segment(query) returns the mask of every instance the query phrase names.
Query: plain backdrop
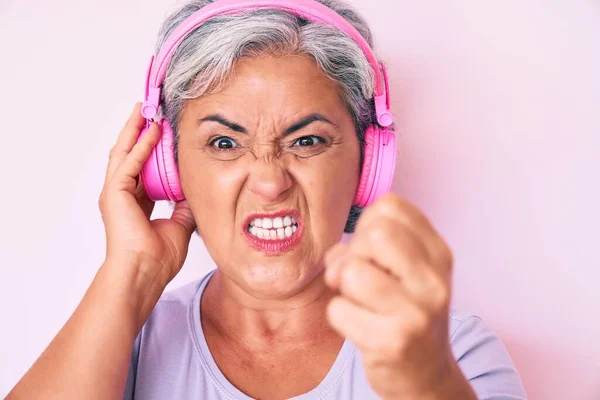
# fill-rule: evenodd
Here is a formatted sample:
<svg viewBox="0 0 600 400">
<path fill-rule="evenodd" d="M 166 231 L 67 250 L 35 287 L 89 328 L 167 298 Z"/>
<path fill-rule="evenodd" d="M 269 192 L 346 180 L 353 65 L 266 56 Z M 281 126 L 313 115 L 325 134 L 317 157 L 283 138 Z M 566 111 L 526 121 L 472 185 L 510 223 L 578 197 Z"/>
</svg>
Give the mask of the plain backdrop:
<svg viewBox="0 0 600 400">
<path fill-rule="evenodd" d="M 598 244 L 600 223 L 598 178 L 600 167 L 600 3 L 591 0 L 511 1 L 449 1 L 353 0 L 372 24 L 381 57 L 388 63 L 396 122 L 400 129 L 400 153 L 395 190 L 420 206 L 447 240 L 456 255 L 453 304 L 480 315 L 501 337 L 514 359 L 531 399 L 600 399 L 600 248 Z M 148 61 L 161 20 L 174 4 L 173 0 L 29 0 L 0 0 L 0 108 L 2 115 L 0 225 L 0 397 L 5 395 L 44 349 L 75 308 L 103 260 L 105 238 L 97 204 L 110 148 L 135 102 L 140 100 Z M 214 266 L 198 237 L 194 237 L 186 266 L 169 289 L 198 278 Z M 166 215 L 169 206 L 160 204 L 155 215 Z"/>
</svg>

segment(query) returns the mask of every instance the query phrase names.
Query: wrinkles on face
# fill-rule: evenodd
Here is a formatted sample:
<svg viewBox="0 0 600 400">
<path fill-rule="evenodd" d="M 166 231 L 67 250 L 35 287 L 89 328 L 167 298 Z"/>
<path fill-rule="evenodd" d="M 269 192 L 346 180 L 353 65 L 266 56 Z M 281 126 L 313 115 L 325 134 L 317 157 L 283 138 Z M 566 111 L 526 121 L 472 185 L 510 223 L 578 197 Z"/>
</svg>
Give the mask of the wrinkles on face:
<svg viewBox="0 0 600 400">
<path fill-rule="evenodd" d="M 179 172 L 183 190 L 203 235 L 203 239 L 208 251 L 221 270 L 246 291 L 265 296 L 284 296 L 308 284 L 321 269 L 324 252 L 340 239 L 358 182 L 359 172 L 359 147 L 352 118 L 337 86 L 320 71 L 312 59 L 299 57 L 266 57 L 240 62 L 230 80 L 221 92 L 187 102 L 179 123 Z M 249 247 L 244 236 L 244 221 L 254 213 L 275 213 L 282 210 L 293 210 L 301 216 L 304 229 L 300 244 L 293 250 L 275 257 L 268 257 Z"/>
</svg>

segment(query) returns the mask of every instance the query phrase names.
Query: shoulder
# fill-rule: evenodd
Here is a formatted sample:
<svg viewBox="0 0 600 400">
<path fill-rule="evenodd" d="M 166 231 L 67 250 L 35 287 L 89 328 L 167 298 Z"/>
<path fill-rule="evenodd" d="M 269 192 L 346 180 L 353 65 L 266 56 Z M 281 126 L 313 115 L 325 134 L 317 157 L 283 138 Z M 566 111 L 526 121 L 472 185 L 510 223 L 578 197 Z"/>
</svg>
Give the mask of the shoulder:
<svg viewBox="0 0 600 400">
<path fill-rule="evenodd" d="M 163 293 L 145 323 L 143 329 L 145 331 L 152 331 L 161 327 L 168 321 L 172 323 L 176 320 L 180 320 L 185 321 L 188 308 L 200 286 L 201 281 L 199 280 L 187 284 L 179 288 Z"/>
<path fill-rule="evenodd" d="M 203 279 L 201 279 L 189 283 L 183 286 L 163 293 L 154 308 L 147 322 L 147 323 L 154 319 L 159 319 L 169 315 L 173 316 L 181 313 L 185 313 L 189 305 L 193 300 L 201 285 Z"/>
<path fill-rule="evenodd" d="M 510 354 L 498 335 L 489 327 L 485 323 L 481 317 L 460 309 L 452 308 L 449 314 L 449 340 L 452 351 L 460 368 L 475 390 L 479 398 L 518 399 L 526 399 L 526 395 L 519 375 Z"/>
<path fill-rule="evenodd" d="M 163 341 L 166 343 L 172 342 L 175 336 L 188 335 L 190 322 L 192 323 L 191 316 L 193 304 L 200 295 L 206 277 L 196 280 L 178 288 L 164 292 L 155 306 L 152 312 L 146 321 L 138 338 L 142 342 L 150 340 L 154 342 L 159 341 Z"/>
<path fill-rule="evenodd" d="M 128 375 L 123 399 L 144 398 L 150 399 L 169 398 L 186 398 L 186 395 L 172 397 L 163 391 L 183 390 L 190 387 L 190 382 L 185 381 L 187 375 L 180 376 L 178 372 L 183 364 L 197 372 L 202 369 L 196 365 L 196 352 L 192 326 L 193 322 L 192 312 L 194 303 L 200 294 L 205 277 L 176 289 L 163 293 L 138 335 L 133 345 Z"/>
</svg>

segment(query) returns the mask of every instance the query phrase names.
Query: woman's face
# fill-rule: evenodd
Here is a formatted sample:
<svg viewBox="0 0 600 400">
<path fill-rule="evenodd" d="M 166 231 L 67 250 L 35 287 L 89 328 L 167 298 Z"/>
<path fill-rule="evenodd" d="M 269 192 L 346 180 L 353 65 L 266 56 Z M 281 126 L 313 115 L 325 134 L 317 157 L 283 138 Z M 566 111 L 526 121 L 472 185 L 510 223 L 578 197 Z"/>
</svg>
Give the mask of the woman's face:
<svg viewBox="0 0 600 400">
<path fill-rule="evenodd" d="M 311 58 L 300 56 L 275 57 L 265 56 L 239 62 L 226 86 L 218 93 L 204 96 L 186 103 L 180 119 L 179 168 L 182 187 L 208 251 L 221 271 L 247 292 L 258 298 L 284 298 L 300 292 L 322 269 L 322 259 L 326 251 L 340 240 L 358 183 L 359 175 L 359 144 L 352 119 L 336 84 L 321 73 Z"/>
</svg>

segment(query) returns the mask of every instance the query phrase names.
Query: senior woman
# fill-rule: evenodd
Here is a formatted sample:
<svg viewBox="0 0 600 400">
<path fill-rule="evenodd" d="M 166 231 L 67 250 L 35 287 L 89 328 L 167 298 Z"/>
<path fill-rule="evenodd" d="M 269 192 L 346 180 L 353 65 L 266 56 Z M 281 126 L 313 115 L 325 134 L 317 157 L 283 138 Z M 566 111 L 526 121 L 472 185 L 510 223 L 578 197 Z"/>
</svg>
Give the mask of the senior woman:
<svg viewBox="0 0 600 400">
<path fill-rule="evenodd" d="M 50 345 L 9 395 L 8 399 L 250 399 L 525 399 L 520 379 L 502 342 L 475 316 L 450 308 L 452 257 L 447 245 L 419 210 L 396 195 L 386 194 L 362 212 L 355 199 L 370 158 L 370 126 L 382 122 L 377 103 L 377 77 L 366 49 L 331 22 L 311 20 L 284 0 L 268 8 L 264 6 L 237 12 L 216 11 L 205 22 L 192 27 L 173 52 L 160 89 L 160 123 L 145 124 L 150 111 L 137 104 L 111 152 L 100 204 L 107 237 L 106 259 L 78 308 Z M 172 152 L 177 168 L 171 172 L 172 192 L 181 189 L 171 219 L 150 221 L 153 203 L 140 175 L 159 145 Z M 162 292 L 184 264 L 191 235 L 197 229 L 218 268 L 199 280 L 167 294 Z M 186 24 L 196 11 L 231 7 L 235 0 L 193 0 L 168 17 L 159 34 L 157 55 L 179 25 Z M 341 0 L 303 0 L 296 4 L 343 16 L 372 48 L 372 37 L 366 22 Z M 349 244 L 339 243 L 344 231 L 354 234 Z"/>
</svg>

